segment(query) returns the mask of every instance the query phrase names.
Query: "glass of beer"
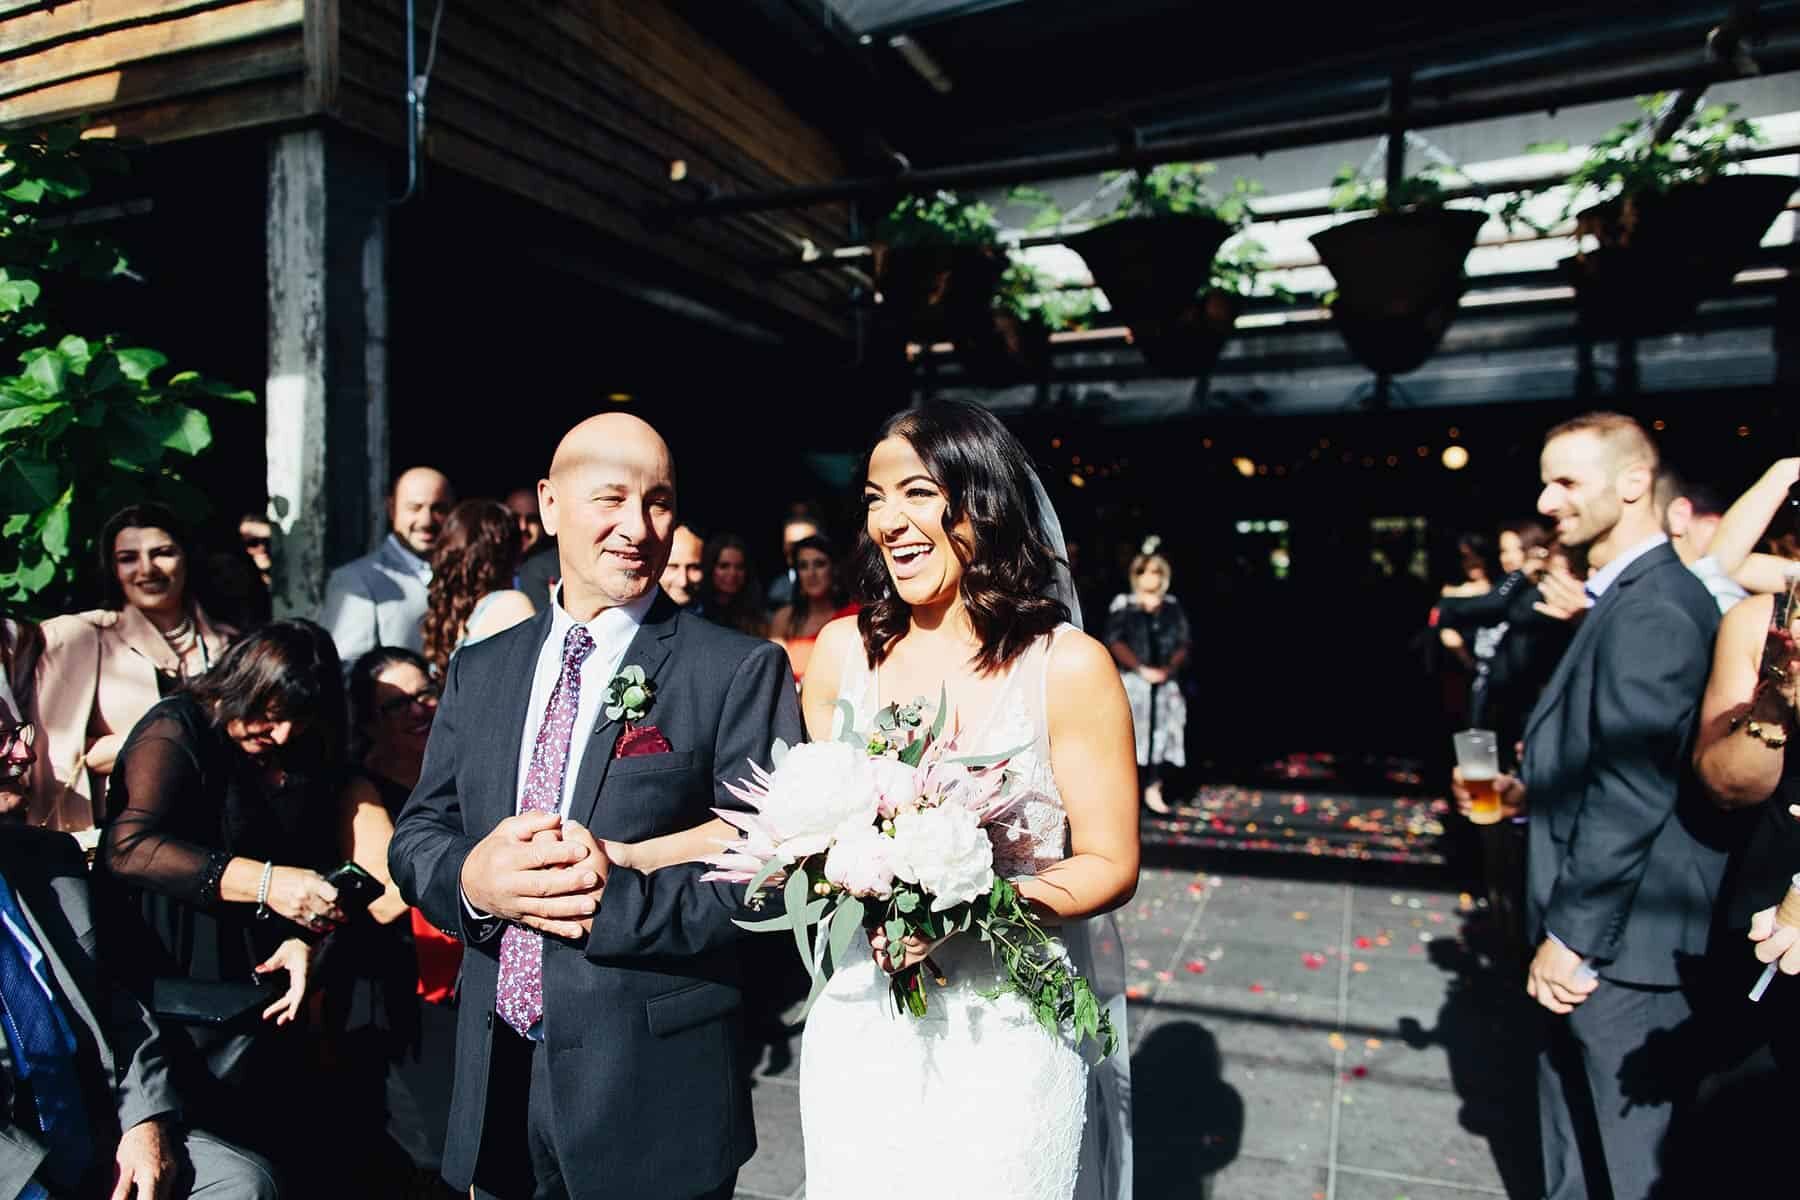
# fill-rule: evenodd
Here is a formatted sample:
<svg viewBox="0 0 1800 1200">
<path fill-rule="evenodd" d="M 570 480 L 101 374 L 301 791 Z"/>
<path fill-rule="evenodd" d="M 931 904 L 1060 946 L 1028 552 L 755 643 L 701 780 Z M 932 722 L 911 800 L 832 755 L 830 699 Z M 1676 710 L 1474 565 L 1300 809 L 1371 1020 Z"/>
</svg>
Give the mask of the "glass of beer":
<svg viewBox="0 0 1800 1200">
<path fill-rule="evenodd" d="M 1468 816 L 1472 823 L 1486 825 L 1499 823 L 1502 814 L 1496 780 L 1499 774 L 1498 742 L 1495 731 L 1471 729 L 1453 734 L 1455 754 L 1463 785 L 1471 798 Z"/>
</svg>

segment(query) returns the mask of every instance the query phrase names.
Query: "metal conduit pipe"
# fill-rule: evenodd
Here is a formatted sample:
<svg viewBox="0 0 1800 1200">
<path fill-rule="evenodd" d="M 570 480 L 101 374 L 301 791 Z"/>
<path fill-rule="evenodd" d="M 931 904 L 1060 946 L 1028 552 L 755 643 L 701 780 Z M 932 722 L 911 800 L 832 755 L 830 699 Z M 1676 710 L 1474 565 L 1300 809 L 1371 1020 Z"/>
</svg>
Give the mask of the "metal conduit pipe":
<svg viewBox="0 0 1800 1200">
<path fill-rule="evenodd" d="M 1032 155 L 746 193 L 728 193 L 670 205 L 645 215 L 652 224 L 819 205 L 911 192 L 1008 185 L 1174 161 L 1207 160 L 1380 136 L 1393 129 L 1393 118 L 1384 105 L 1377 109 L 1265 124 L 1234 130 L 1099 149 Z M 1607 100 L 1659 90 L 1710 85 L 1737 76 L 1733 62 L 1700 61 L 1689 51 L 1678 66 L 1663 60 L 1647 67 L 1640 63 L 1551 82 L 1502 85 L 1448 101 L 1415 98 L 1406 127 L 1428 129 Z M 1800 35 L 1790 34 L 1767 42 L 1756 57 L 1762 73 L 1773 74 L 1800 68 Z"/>
</svg>

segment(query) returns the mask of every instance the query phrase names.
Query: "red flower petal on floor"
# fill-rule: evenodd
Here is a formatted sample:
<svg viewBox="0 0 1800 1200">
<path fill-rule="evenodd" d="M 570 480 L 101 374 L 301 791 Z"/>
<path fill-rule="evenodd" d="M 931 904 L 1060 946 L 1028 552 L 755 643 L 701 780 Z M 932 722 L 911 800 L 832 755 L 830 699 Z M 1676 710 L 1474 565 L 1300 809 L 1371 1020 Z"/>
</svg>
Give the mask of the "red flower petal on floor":
<svg viewBox="0 0 1800 1200">
<path fill-rule="evenodd" d="M 1302 955 L 1303 965 L 1310 970 L 1320 970 L 1324 965 L 1326 960 L 1323 955 L 1315 952 L 1307 952 Z"/>
<path fill-rule="evenodd" d="M 1354 944 L 1357 949 L 1367 950 L 1372 946 L 1371 939 L 1365 936 L 1360 936 L 1354 939 Z"/>
<path fill-rule="evenodd" d="M 1145 998 L 1147 991 L 1143 987 L 1133 985 L 1126 988 L 1125 995 L 1128 1000 L 1140 1000 Z"/>
<path fill-rule="evenodd" d="M 1159 982 L 1170 982 L 1173 977 L 1172 971 L 1156 971 L 1155 976 Z"/>
<path fill-rule="evenodd" d="M 1253 993 L 1261 993 L 1265 990 L 1262 984 L 1258 983 L 1254 983 L 1249 986 L 1249 991 Z"/>
<path fill-rule="evenodd" d="M 1354 1078 L 1359 1079 L 1367 1078 L 1368 1070 L 1366 1066 L 1359 1065 L 1352 1068 L 1350 1073 Z"/>
<path fill-rule="evenodd" d="M 1198 960 L 1191 960 L 1185 964 L 1185 969 L 1192 974 L 1203 974 L 1207 968 L 1205 962 Z"/>
</svg>

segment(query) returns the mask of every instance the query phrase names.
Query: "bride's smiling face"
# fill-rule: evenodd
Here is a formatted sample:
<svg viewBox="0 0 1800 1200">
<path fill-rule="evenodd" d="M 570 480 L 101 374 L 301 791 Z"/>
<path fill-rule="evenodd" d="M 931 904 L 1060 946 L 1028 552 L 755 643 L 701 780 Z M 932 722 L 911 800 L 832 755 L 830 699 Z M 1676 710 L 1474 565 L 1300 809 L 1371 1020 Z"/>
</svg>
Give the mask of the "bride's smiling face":
<svg viewBox="0 0 1800 1200">
<path fill-rule="evenodd" d="M 949 506 L 948 496 L 907 439 L 896 435 L 879 442 L 871 456 L 864 492 L 867 532 L 881 552 L 897 594 L 911 608 L 949 601 L 957 595 L 964 567 L 943 521 Z M 964 515 L 953 528 L 965 545 L 973 545 L 972 527 Z"/>
</svg>

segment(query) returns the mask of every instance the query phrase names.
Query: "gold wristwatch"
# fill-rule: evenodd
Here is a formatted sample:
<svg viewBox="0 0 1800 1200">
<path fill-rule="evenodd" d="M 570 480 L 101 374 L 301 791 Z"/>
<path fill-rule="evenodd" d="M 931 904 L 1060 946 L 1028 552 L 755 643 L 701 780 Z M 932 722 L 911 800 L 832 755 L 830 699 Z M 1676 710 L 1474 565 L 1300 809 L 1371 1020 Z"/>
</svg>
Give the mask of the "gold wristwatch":
<svg viewBox="0 0 1800 1200">
<path fill-rule="evenodd" d="M 1771 749 L 1781 749 L 1787 744 L 1790 734 L 1780 724 L 1749 720 L 1745 727 L 1749 736 L 1758 740 Z"/>
</svg>

